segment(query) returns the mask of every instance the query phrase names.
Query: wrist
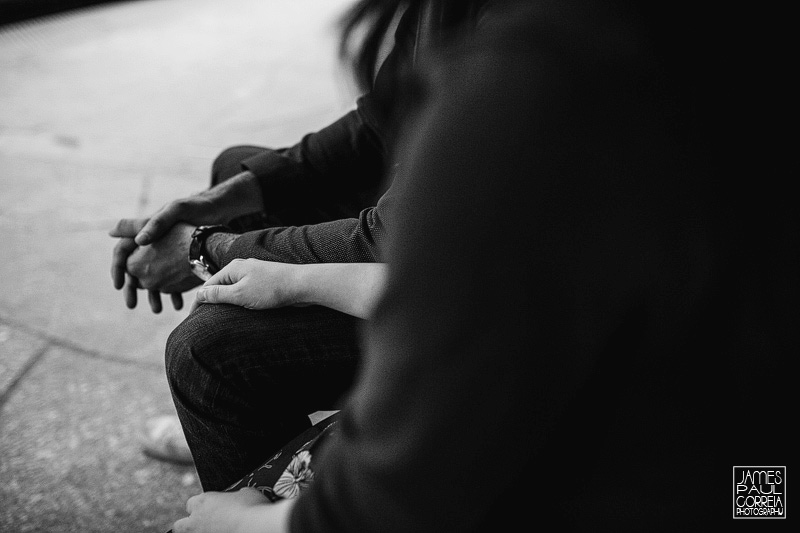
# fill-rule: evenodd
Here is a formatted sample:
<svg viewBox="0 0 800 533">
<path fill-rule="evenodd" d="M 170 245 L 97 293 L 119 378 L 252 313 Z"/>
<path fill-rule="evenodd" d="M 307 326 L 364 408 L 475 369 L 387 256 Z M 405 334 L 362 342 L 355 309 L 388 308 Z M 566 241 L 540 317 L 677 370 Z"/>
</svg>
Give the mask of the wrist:
<svg viewBox="0 0 800 533">
<path fill-rule="evenodd" d="M 207 280 L 221 269 L 222 265 L 220 258 L 212 257 L 208 243 L 208 239 L 214 235 L 221 232 L 230 232 L 229 228 L 223 225 L 204 225 L 196 228 L 191 232 L 191 238 L 188 253 L 188 261 L 194 275 L 203 280 Z"/>
<path fill-rule="evenodd" d="M 226 232 L 217 232 L 208 236 L 205 241 L 205 250 L 210 260 L 221 269 L 226 263 L 228 252 L 233 242 L 237 238 L 237 234 Z"/>
<path fill-rule="evenodd" d="M 288 305 L 313 305 L 318 303 L 314 301 L 314 293 L 311 286 L 311 270 L 314 265 L 292 264 L 287 264 L 288 272 L 286 283 L 287 291 Z"/>
<path fill-rule="evenodd" d="M 283 500 L 273 503 L 266 503 L 253 506 L 248 508 L 240 514 L 239 522 L 235 531 L 238 533 L 256 533 L 265 531 L 269 531 L 279 533 L 288 533 L 292 510 L 295 505 L 297 498 Z"/>
</svg>

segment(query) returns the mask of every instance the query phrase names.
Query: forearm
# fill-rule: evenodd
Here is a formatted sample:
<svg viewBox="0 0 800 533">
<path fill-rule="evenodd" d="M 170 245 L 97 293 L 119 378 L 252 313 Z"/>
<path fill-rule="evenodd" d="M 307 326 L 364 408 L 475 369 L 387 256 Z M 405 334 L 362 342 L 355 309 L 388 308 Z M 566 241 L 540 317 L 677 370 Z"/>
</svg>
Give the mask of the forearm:
<svg viewBox="0 0 800 533">
<path fill-rule="evenodd" d="M 357 218 L 340 219 L 325 223 L 293 227 L 279 227 L 245 233 L 240 235 L 222 234 L 215 234 L 209 237 L 207 246 L 213 262 L 221 268 L 235 259 L 245 259 L 252 258 L 268 261 L 297 264 L 322 263 L 359 263 L 380 261 L 380 244 L 386 237 L 387 230 L 382 222 L 383 214 L 386 210 L 392 194 L 391 189 L 378 201 L 376 207 L 363 210 Z"/>
<path fill-rule="evenodd" d="M 227 222 L 239 216 L 246 215 L 251 213 L 264 211 L 264 205 L 261 188 L 258 179 L 250 170 L 246 170 L 201 193 L 220 213 L 220 221 Z"/>
<path fill-rule="evenodd" d="M 296 227 L 282 227 L 239 234 L 219 232 L 211 235 L 206 239 L 205 248 L 211 262 L 221 269 L 236 259 L 256 259 L 277 263 L 285 263 L 299 265 L 312 264 L 351 263 L 374 263 L 378 261 L 377 245 L 375 232 L 382 233 L 382 227 L 377 227 L 377 218 L 370 213 L 364 213 L 361 219 L 346 219 L 315 225 Z"/>
<path fill-rule="evenodd" d="M 380 263 L 334 263 L 332 264 L 318 264 L 296 265 L 292 283 L 293 287 L 293 298 L 296 305 L 321 305 L 363 319 L 369 319 L 382 293 L 382 289 L 388 272 L 387 264 Z"/>
</svg>

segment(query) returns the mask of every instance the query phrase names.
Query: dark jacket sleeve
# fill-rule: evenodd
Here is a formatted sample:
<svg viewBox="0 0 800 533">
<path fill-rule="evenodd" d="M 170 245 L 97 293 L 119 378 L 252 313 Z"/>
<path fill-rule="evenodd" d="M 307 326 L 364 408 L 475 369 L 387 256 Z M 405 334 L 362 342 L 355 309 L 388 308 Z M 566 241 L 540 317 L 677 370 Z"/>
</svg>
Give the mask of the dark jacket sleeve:
<svg viewBox="0 0 800 533">
<path fill-rule="evenodd" d="M 314 205 L 324 202 L 349 202 L 366 195 L 375 194 L 383 177 L 384 151 L 383 126 L 370 110 L 374 96 L 369 94 L 359 99 L 357 108 L 323 129 L 307 135 L 297 144 L 288 148 L 266 151 L 242 161 L 243 168 L 251 171 L 258 177 L 266 213 L 272 213 L 293 207 Z"/>
<path fill-rule="evenodd" d="M 393 114 L 398 107 L 398 100 L 405 97 L 405 93 L 398 89 L 399 78 L 410 69 L 414 61 L 417 32 L 417 10 L 409 9 L 402 16 L 395 30 L 391 50 L 380 66 L 370 91 L 357 100 L 357 107 L 327 127 L 307 135 L 297 144 L 288 148 L 266 151 L 242 161 L 243 168 L 251 171 L 259 178 L 266 210 L 268 214 L 281 209 L 311 202 L 327 202 L 350 199 L 355 196 L 374 195 L 383 186 L 387 144 L 392 142 Z"/>
<path fill-rule="evenodd" d="M 312 225 L 281 227 L 245 233 L 237 237 L 227 252 L 222 262 L 223 266 L 237 258 L 254 258 L 264 260 L 298 264 L 315 263 L 358 262 L 376 262 L 381 260 L 380 253 L 381 244 L 387 234 L 382 219 L 383 213 L 392 202 L 392 187 L 379 200 L 375 206 L 362 210 L 357 218 L 347 218 Z"/>
</svg>

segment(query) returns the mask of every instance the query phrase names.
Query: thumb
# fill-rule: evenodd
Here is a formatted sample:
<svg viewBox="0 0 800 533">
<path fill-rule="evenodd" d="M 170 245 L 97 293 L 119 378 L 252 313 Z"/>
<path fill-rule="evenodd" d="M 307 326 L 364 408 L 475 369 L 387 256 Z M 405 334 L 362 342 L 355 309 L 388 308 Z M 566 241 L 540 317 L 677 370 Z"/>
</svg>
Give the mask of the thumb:
<svg viewBox="0 0 800 533">
<path fill-rule="evenodd" d="M 168 231 L 181 219 L 184 214 L 178 204 L 173 202 L 164 207 L 146 222 L 135 237 L 135 241 L 137 245 L 142 246 L 150 244 L 155 241 Z"/>
<path fill-rule="evenodd" d="M 224 303 L 228 303 L 236 305 L 241 305 L 240 298 L 236 296 L 239 291 L 234 289 L 234 286 L 242 280 L 246 274 L 242 267 L 245 263 L 241 260 L 237 259 L 227 265 L 221 270 L 215 274 L 198 289 L 191 311 L 192 313 L 202 304 L 207 303 L 211 304 Z"/>
<path fill-rule="evenodd" d="M 119 220 L 113 229 L 108 232 L 111 237 L 126 238 L 133 238 L 140 232 L 142 228 L 146 226 L 148 219 L 144 218 L 145 219 L 123 219 Z"/>
<path fill-rule="evenodd" d="M 196 294 L 196 301 L 199 303 L 218 304 L 225 303 L 237 305 L 236 292 L 233 285 L 211 285 L 201 287 Z"/>
</svg>

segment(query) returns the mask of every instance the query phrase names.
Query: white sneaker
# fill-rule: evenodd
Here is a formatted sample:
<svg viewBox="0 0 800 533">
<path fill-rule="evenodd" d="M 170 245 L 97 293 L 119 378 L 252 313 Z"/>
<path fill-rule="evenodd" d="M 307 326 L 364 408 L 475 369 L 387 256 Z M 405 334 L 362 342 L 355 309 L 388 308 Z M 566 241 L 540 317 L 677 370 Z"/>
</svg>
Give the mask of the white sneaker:
<svg viewBox="0 0 800 533">
<path fill-rule="evenodd" d="M 193 459 L 186 440 L 178 417 L 174 415 L 163 415 L 147 421 L 144 434 L 141 439 L 142 450 L 144 454 L 150 457 L 167 462 L 186 465 L 193 464 Z"/>
</svg>

